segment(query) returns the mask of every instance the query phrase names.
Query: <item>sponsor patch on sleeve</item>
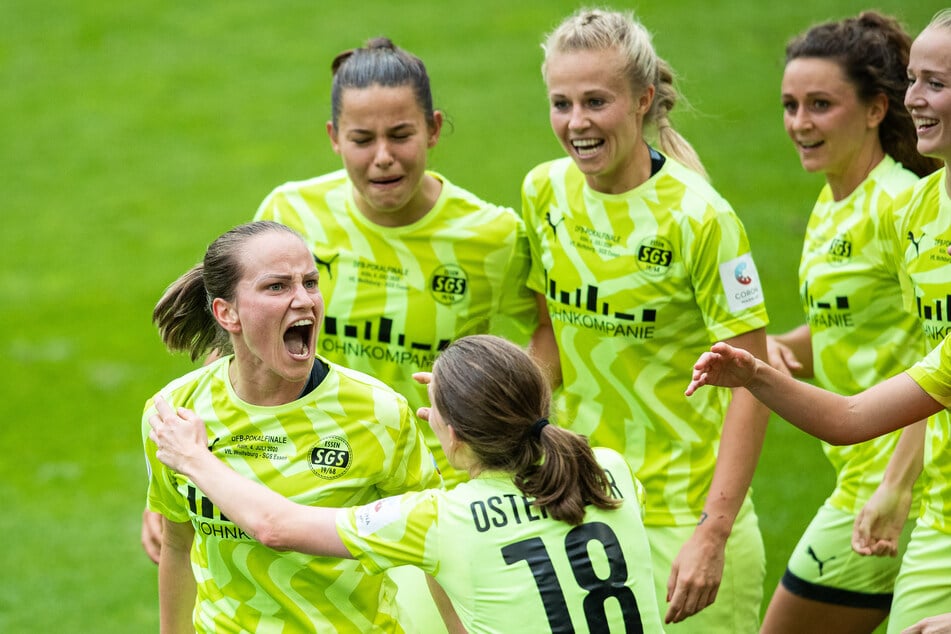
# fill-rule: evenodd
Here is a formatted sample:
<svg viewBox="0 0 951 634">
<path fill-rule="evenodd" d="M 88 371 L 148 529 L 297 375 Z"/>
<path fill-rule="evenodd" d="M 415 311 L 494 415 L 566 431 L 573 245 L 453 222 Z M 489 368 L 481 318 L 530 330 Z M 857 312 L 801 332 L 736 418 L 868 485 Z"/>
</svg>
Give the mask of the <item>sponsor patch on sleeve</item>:
<svg viewBox="0 0 951 634">
<path fill-rule="evenodd" d="M 400 515 L 400 502 L 398 497 L 388 497 L 355 509 L 355 518 L 358 534 L 361 538 L 369 535 L 399 519 Z"/>
<path fill-rule="evenodd" d="M 763 296 L 761 284 L 755 264 L 749 252 L 734 259 L 720 264 L 719 271 L 722 285 L 727 298 L 730 310 L 735 313 L 763 303 Z"/>
</svg>

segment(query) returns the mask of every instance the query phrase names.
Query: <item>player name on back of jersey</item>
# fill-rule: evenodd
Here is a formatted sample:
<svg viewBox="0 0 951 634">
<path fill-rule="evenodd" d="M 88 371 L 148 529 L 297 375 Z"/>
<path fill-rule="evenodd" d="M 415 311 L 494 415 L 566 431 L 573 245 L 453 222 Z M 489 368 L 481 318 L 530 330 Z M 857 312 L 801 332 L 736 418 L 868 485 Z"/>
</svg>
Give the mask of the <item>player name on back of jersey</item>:
<svg viewBox="0 0 951 634">
<path fill-rule="evenodd" d="M 548 515 L 546 509 L 533 505 L 534 499 L 520 494 L 509 493 L 489 496 L 483 499 L 475 500 L 469 504 L 474 526 L 478 532 L 486 532 L 491 529 L 502 528 L 548 519 Z M 605 470 L 611 490 L 611 495 L 617 499 L 625 499 L 610 472 Z"/>
</svg>

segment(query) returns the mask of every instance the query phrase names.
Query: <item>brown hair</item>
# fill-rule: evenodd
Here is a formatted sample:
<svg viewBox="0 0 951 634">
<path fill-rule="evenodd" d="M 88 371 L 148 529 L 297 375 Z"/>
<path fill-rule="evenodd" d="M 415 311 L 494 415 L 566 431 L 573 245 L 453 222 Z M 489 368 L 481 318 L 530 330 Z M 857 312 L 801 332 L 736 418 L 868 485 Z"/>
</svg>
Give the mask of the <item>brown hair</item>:
<svg viewBox="0 0 951 634">
<path fill-rule="evenodd" d="M 429 76 L 422 60 L 397 46 L 389 38 L 379 37 L 368 40 L 364 47 L 346 50 L 337 55 L 334 59 L 331 66 L 333 77 L 331 96 L 333 128 L 337 128 L 342 106 L 343 91 L 349 88 L 361 89 L 376 85 L 391 87 L 411 86 L 429 127 L 436 125 Z"/>
<path fill-rule="evenodd" d="M 471 449 L 483 469 L 510 472 L 518 489 L 554 518 L 575 525 L 582 522 L 587 504 L 606 509 L 617 508 L 622 502 L 610 496 L 607 476 L 596 460 L 586 438 L 568 430 L 538 421 L 548 420 L 550 405 L 550 387 L 542 371 L 525 351 L 504 339 L 489 335 L 473 335 L 458 339 L 441 352 L 434 366 L 433 403 L 446 423 L 454 429 L 456 436 Z"/>
<path fill-rule="evenodd" d="M 193 361 L 212 350 L 230 350 L 230 341 L 226 332 L 220 326 L 211 312 L 212 301 L 219 297 L 230 301 L 234 300 L 235 289 L 243 274 L 241 255 L 242 248 L 249 239 L 268 232 L 279 231 L 292 234 L 303 240 L 297 232 L 282 224 L 271 221 L 256 221 L 237 226 L 220 236 L 208 246 L 202 262 L 194 266 L 169 286 L 153 310 L 152 321 L 158 326 L 162 340 L 171 351 L 187 351 Z"/>
<path fill-rule="evenodd" d="M 911 38 L 895 18 L 873 11 L 865 11 L 855 17 L 823 23 L 812 27 L 789 42 L 786 48 L 786 64 L 795 59 L 804 57 L 826 59 L 837 63 L 855 90 L 860 102 L 867 103 L 882 93 L 888 102 L 887 111 L 878 128 L 879 139 L 885 152 L 920 177 L 939 169 L 941 163 L 935 159 L 920 155 L 917 150 L 917 137 L 911 116 L 904 105 Z"/>
</svg>

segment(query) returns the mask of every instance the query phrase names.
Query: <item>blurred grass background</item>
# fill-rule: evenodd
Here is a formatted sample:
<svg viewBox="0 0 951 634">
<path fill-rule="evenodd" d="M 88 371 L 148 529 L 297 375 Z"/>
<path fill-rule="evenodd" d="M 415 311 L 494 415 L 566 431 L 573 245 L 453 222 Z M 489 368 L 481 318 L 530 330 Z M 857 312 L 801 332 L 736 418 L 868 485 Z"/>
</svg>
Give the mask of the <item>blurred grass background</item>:
<svg viewBox="0 0 951 634">
<path fill-rule="evenodd" d="M 156 569 L 138 546 L 145 480 L 139 427 L 142 402 L 158 388 L 191 367 L 186 358 L 167 354 L 150 322 L 151 308 L 167 284 L 199 259 L 211 238 L 251 217 L 263 196 L 280 183 L 338 168 L 323 127 L 329 115 L 330 61 L 337 52 L 385 34 L 428 63 L 436 102 L 453 123 L 431 155 L 430 166 L 486 199 L 518 207 L 521 177 L 536 163 L 562 154 L 547 123 L 547 105 L 539 70 L 541 37 L 580 4 L 563 0 L 452 2 L 366 0 L 360 3 L 303 1 L 192 3 L 5 0 L 0 31 L 0 201 L 3 211 L 0 239 L 0 352 L 4 367 L 0 399 L 0 527 L 9 544 L 0 553 L 0 632 L 157 632 Z M 779 94 L 783 46 L 790 36 L 816 22 L 854 14 L 870 6 L 853 0 L 802 0 L 792 3 L 687 0 L 675 3 L 634 2 L 612 5 L 635 10 L 654 35 L 656 47 L 675 67 L 693 109 L 675 110 L 674 123 L 698 149 L 718 189 L 731 201 L 748 227 L 775 332 L 801 323 L 796 293 L 796 268 L 805 220 L 823 180 L 803 172 L 782 128 Z M 774 418 L 753 488 L 769 559 L 765 596 L 768 601 L 796 539 L 832 486 L 833 476 L 815 441 Z M 939 7 L 926 2 L 882 0 L 875 7 L 898 16 L 916 34 Z"/>
</svg>

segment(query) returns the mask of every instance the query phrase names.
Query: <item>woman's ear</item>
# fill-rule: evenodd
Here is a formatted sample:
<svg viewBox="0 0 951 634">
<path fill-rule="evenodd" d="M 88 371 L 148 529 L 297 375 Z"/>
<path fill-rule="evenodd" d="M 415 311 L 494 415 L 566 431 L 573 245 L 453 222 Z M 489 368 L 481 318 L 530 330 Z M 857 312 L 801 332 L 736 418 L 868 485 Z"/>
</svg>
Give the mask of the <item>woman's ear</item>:
<svg viewBox="0 0 951 634">
<path fill-rule="evenodd" d="M 437 144 L 440 137 L 442 127 L 444 118 L 442 112 L 436 109 L 433 113 L 433 124 L 428 128 L 427 148 L 431 149 Z"/>
<path fill-rule="evenodd" d="M 637 99 L 637 114 L 645 115 L 649 110 L 652 104 L 655 94 L 655 87 L 651 83 Z"/>
<path fill-rule="evenodd" d="M 872 100 L 869 106 L 867 114 L 867 124 L 870 129 L 878 127 L 884 119 L 887 113 L 889 105 L 888 99 L 884 93 L 879 93 Z"/>
<path fill-rule="evenodd" d="M 335 153 L 340 154 L 340 148 L 337 131 L 331 119 L 326 122 L 326 127 L 327 133 L 331 143 L 332 148 Z"/>
<path fill-rule="evenodd" d="M 215 298 L 212 302 L 211 308 L 213 316 L 222 328 L 228 332 L 236 334 L 241 331 L 241 326 L 239 317 L 237 311 L 232 303 L 222 298 Z"/>
</svg>

